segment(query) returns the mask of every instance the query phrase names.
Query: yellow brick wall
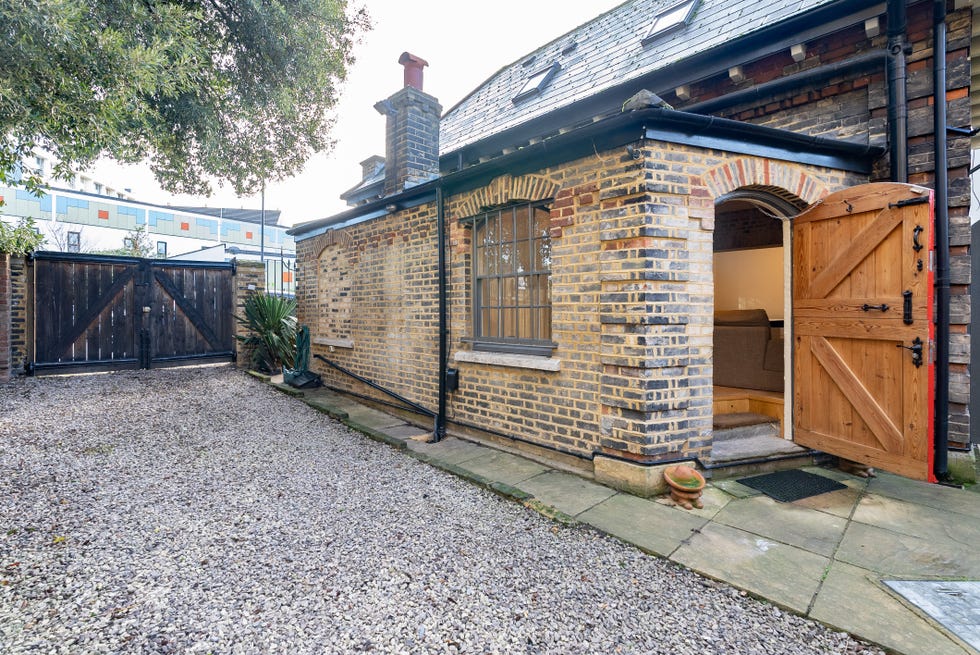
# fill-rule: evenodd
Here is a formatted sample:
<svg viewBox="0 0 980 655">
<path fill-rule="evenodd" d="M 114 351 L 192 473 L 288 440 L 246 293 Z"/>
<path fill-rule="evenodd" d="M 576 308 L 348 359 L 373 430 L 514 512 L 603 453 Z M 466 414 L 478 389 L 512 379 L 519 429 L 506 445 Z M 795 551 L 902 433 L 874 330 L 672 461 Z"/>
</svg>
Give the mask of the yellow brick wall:
<svg viewBox="0 0 980 655">
<path fill-rule="evenodd" d="M 585 458 L 604 452 L 646 463 L 676 457 L 710 457 L 713 304 L 712 235 L 715 199 L 741 186 L 780 188 L 810 203 L 835 190 L 864 180 L 837 172 L 657 142 L 637 142 L 635 159 L 623 147 L 520 177 L 501 176 L 483 188 L 446 197 L 450 322 L 450 365 L 460 370 L 460 389 L 449 396 L 449 423 L 479 427 Z M 432 203 L 298 242 L 300 321 L 311 325 L 315 352 L 433 410 L 437 407 L 438 337 L 436 210 Z M 558 372 L 452 360 L 453 354 L 470 348 L 472 309 L 470 301 L 471 229 L 464 220 L 489 206 L 551 197 L 553 358 L 561 361 Z M 379 393 L 314 361 L 329 385 L 384 399 Z"/>
</svg>

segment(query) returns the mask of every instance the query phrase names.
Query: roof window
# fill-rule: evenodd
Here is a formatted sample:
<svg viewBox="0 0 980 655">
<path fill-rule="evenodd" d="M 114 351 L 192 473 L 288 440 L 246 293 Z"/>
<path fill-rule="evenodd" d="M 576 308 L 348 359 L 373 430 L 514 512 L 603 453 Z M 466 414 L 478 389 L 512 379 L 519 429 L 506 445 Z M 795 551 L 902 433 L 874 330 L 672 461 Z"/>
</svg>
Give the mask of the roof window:
<svg viewBox="0 0 980 655">
<path fill-rule="evenodd" d="M 543 68 L 537 69 L 535 72 L 531 73 L 519 91 L 513 98 L 513 102 L 518 102 L 541 92 L 551 80 L 555 74 L 560 69 L 560 65 L 556 60 Z"/>
<path fill-rule="evenodd" d="M 687 1 L 676 4 L 658 14 L 654 19 L 647 34 L 642 41 L 644 46 L 654 40 L 666 32 L 688 25 L 699 0 L 687 0 Z"/>
</svg>

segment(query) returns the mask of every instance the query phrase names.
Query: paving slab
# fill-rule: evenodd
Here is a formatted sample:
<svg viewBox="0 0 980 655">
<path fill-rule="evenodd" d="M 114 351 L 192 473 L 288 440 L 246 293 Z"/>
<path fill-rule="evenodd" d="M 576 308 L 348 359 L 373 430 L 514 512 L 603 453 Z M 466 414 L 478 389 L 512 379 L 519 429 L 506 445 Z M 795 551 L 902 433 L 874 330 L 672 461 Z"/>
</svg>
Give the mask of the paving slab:
<svg viewBox="0 0 980 655">
<path fill-rule="evenodd" d="M 459 466 L 488 480 L 502 482 L 509 485 L 517 485 L 523 481 L 549 470 L 546 466 L 512 454 L 495 450 L 490 451 L 478 457 L 459 462 Z"/>
<path fill-rule="evenodd" d="M 868 485 L 868 490 L 876 494 L 883 495 L 934 508 L 953 511 L 971 516 L 975 518 L 980 518 L 980 500 L 976 494 L 965 490 L 917 481 L 886 473 L 878 473 L 878 477 L 871 479 Z"/>
<path fill-rule="evenodd" d="M 452 465 L 457 465 L 467 460 L 476 458 L 494 451 L 493 449 L 475 444 L 471 442 L 450 437 L 435 443 L 427 443 L 410 440 L 406 444 L 410 450 L 421 453 L 430 458 Z"/>
<path fill-rule="evenodd" d="M 829 558 L 792 546 L 784 544 L 738 529 L 710 522 L 673 554 L 671 559 L 709 577 L 727 582 L 793 611 L 806 613 L 830 562 Z"/>
<path fill-rule="evenodd" d="M 800 506 L 795 503 L 778 503 L 768 496 L 733 500 L 714 517 L 713 521 L 828 557 L 832 555 L 841 539 L 848 521 L 841 517 Z"/>
<path fill-rule="evenodd" d="M 363 406 L 345 408 L 348 414 L 348 419 L 351 421 L 379 431 L 392 427 L 407 424 L 403 420 L 384 412 Z"/>
<path fill-rule="evenodd" d="M 926 539 L 939 535 L 962 544 L 963 549 L 974 548 L 980 541 L 980 521 L 970 516 L 945 509 L 924 506 L 872 493 L 862 498 L 854 514 L 853 520 L 893 531 Z"/>
<path fill-rule="evenodd" d="M 706 524 L 707 520 L 680 509 L 667 507 L 652 501 L 625 494 L 616 494 L 575 518 L 636 546 L 647 552 L 666 557 Z"/>
<path fill-rule="evenodd" d="M 382 429 L 384 433 L 396 438 L 403 439 L 409 439 L 420 436 L 432 434 L 432 430 L 426 430 L 410 424 L 404 424 L 396 426 Z"/>
<path fill-rule="evenodd" d="M 968 651 L 955 642 L 946 634 L 895 597 L 879 584 L 877 576 L 874 572 L 841 562 L 833 562 L 810 612 L 810 617 L 906 655 L 966 655 Z"/>
<path fill-rule="evenodd" d="M 889 576 L 898 577 L 930 577 L 946 579 L 980 579 L 980 553 L 974 548 L 964 548 L 963 544 L 938 534 L 927 539 L 899 533 L 858 522 L 850 522 L 835 558 L 842 561 Z"/>
<path fill-rule="evenodd" d="M 848 488 L 829 492 L 794 501 L 792 505 L 822 512 L 846 519 L 850 517 L 854 509 L 865 492 L 863 488 L 854 488 L 849 486 Z M 842 481 L 845 485 L 848 481 Z"/>
<path fill-rule="evenodd" d="M 761 495 L 762 492 L 737 482 L 734 478 L 729 479 L 713 480 L 710 486 L 720 489 L 737 498 L 743 498 Z"/>
<path fill-rule="evenodd" d="M 550 470 L 523 481 L 519 484 L 520 489 L 531 494 L 540 501 L 553 507 L 573 517 L 591 508 L 617 493 L 614 489 L 590 481 L 578 476 L 558 471 Z"/>
</svg>

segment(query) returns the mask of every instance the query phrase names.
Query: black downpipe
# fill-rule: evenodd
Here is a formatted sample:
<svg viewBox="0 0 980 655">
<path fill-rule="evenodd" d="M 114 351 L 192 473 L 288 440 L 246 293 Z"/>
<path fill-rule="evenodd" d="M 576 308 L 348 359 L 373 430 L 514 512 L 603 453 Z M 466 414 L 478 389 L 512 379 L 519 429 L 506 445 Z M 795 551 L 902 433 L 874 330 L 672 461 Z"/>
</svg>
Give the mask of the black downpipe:
<svg viewBox="0 0 980 655">
<path fill-rule="evenodd" d="M 442 187 L 438 186 L 436 190 L 438 262 L 438 326 L 439 336 L 438 397 L 438 410 L 434 420 L 433 441 L 437 442 L 442 440 L 446 433 L 447 387 L 448 331 L 447 310 L 446 250 L 445 219 Z"/>
<path fill-rule="evenodd" d="M 318 354 L 314 354 L 314 358 L 318 359 L 338 371 L 353 378 L 358 381 L 368 386 L 389 396 L 406 405 L 415 411 L 426 416 L 433 417 L 437 415 L 427 408 L 406 398 L 376 383 L 345 368 Z"/>
<path fill-rule="evenodd" d="M 950 302 L 950 270 L 948 196 L 948 171 L 946 126 L 947 118 L 946 89 L 946 55 L 947 45 L 945 0 L 934 0 L 934 63 L 933 74 L 934 114 L 935 208 L 936 275 L 936 350 L 935 373 L 936 388 L 935 397 L 935 446 L 934 471 L 938 481 L 948 481 L 949 350 L 950 326 L 949 306 Z"/>
<path fill-rule="evenodd" d="M 891 177 L 894 182 L 907 183 L 908 175 L 907 121 L 908 112 L 906 83 L 907 79 L 906 51 L 907 47 L 906 41 L 907 19 L 905 0 L 888 0 L 887 7 L 888 37 L 888 59 L 887 63 L 888 81 L 888 117 Z"/>
</svg>

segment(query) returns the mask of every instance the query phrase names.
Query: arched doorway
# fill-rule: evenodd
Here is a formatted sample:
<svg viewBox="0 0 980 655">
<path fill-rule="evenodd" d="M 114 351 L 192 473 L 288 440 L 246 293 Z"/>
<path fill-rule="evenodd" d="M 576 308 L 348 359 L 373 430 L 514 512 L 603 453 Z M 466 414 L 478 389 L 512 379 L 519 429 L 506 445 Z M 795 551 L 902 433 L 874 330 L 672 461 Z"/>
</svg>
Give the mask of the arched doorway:
<svg viewBox="0 0 980 655">
<path fill-rule="evenodd" d="M 790 220 L 807 206 L 806 202 L 778 187 L 753 185 L 738 188 L 716 199 L 713 244 L 714 300 L 713 381 L 713 463 L 725 465 L 762 458 L 788 456 L 805 450 L 792 444 L 792 408 L 787 399 L 792 388 L 792 361 L 791 350 L 792 306 L 791 283 L 792 259 Z"/>
</svg>

